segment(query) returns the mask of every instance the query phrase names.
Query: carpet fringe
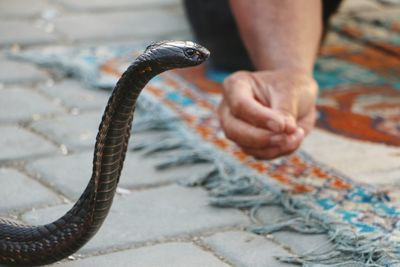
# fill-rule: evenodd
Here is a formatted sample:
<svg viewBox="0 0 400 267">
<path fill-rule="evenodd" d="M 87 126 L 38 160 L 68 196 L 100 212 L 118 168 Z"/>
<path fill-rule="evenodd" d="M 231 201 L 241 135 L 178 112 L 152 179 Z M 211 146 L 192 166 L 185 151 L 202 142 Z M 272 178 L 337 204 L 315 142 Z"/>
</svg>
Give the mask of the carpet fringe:
<svg viewBox="0 0 400 267">
<path fill-rule="evenodd" d="M 206 188 L 210 195 L 210 204 L 217 207 L 226 207 L 250 210 L 250 216 L 254 224 L 247 230 L 260 235 L 268 235 L 278 231 L 291 231 L 306 234 L 326 234 L 329 238 L 327 244 L 318 247 L 302 254 L 276 258 L 282 262 L 298 264 L 304 267 L 359 267 L 363 266 L 372 267 L 400 267 L 399 245 L 383 236 L 360 234 L 353 231 L 344 223 L 330 217 L 325 213 L 317 209 L 309 197 L 294 195 L 284 189 L 271 185 L 266 184 L 261 177 L 247 168 L 239 168 L 232 161 L 229 156 L 199 140 L 191 130 L 178 120 L 170 121 L 159 116 L 149 118 L 141 129 L 142 131 L 153 130 L 165 131 L 170 136 L 162 140 L 137 144 L 134 150 L 141 150 L 146 157 L 158 152 L 161 157 L 163 152 L 174 151 L 174 156 L 168 155 L 166 160 L 155 167 L 160 170 L 177 166 L 204 163 L 210 163 L 211 167 L 184 180 L 180 180 L 179 184 L 190 187 L 199 186 Z M 260 208 L 269 205 L 276 205 L 283 208 L 289 218 L 273 223 L 264 223 L 257 218 L 257 212 Z M 149 94 L 143 102 L 156 101 Z M 159 108 L 167 108 L 153 103 Z M 165 114 L 159 110 L 157 114 Z"/>
</svg>

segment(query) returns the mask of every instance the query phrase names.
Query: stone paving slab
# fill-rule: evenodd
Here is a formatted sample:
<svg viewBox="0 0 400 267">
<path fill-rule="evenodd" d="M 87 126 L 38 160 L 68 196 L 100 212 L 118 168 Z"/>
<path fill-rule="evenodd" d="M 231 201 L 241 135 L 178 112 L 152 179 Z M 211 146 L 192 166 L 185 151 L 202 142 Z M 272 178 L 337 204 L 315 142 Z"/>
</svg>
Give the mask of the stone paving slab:
<svg viewBox="0 0 400 267">
<path fill-rule="evenodd" d="M 35 0 L 35 4 L 33 6 L 31 0 L 2 0 L 0 3 L 0 17 L 4 18 L 6 16 L 31 17 L 39 15 L 46 10 L 54 8 L 47 1 L 43 0 Z"/>
<path fill-rule="evenodd" d="M 56 154 L 60 152 L 60 150 L 49 142 L 38 136 L 20 127 L 16 126 L 0 126 L 0 148 L 1 146 L 0 155 L 0 161 L 7 161 L 23 159 L 40 156 L 52 154 Z"/>
<path fill-rule="evenodd" d="M 46 119 L 33 122 L 31 125 L 34 129 L 55 140 L 60 144 L 64 144 L 68 150 L 74 149 L 76 150 L 88 148 L 93 149 L 98 128 L 101 120 L 102 112 L 97 111 L 76 115 L 68 115 L 60 116 L 50 119 Z"/>
<path fill-rule="evenodd" d="M 32 83 L 43 82 L 49 79 L 48 74 L 44 71 L 39 69 L 35 66 L 31 64 L 2 59 L 0 59 L 0 83 L 5 84 L 23 84 Z M 0 32 L 2 32 L 1 29 L 2 26 L 0 21 Z M 2 38 L 0 34 L 0 39 Z"/>
<path fill-rule="evenodd" d="M 72 199 L 77 199 L 83 191 L 91 176 L 92 171 L 93 151 L 92 151 L 65 156 L 46 158 L 31 162 L 27 166 L 28 171 L 35 175 L 39 175 L 42 180 L 54 187 L 67 196 Z M 158 158 L 144 158 L 138 153 L 129 153 L 128 151 L 122 173 L 119 186 L 123 188 L 128 188 L 143 187 L 167 183 L 186 178 L 193 173 L 198 173 L 210 166 L 206 164 L 198 164 L 190 166 L 183 166 L 161 171 L 158 171 L 153 167 L 162 159 Z"/>
<path fill-rule="evenodd" d="M 54 98 L 59 101 L 65 106 L 71 109 L 96 109 L 94 108 L 104 109 L 107 103 L 107 101 L 110 95 L 110 91 L 105 91 L 97 89 L 92 88 L 88 88 L 83 85 L 79 82 L 75 80 L 68 79 L 50 86 L 43 86 L 39 87 L 39 90 Z"/>
<path fill-rule="evenodd" d="M 293 252 L 300 255 L 312 252 L 325 253 L 323 252 L 335 251 L 333 244 L 329 240 L 328 236 L 323 234 L 303 234 L 295 232 L 287 231 L 282 231 L 273 234 L 273 236 L 279 243 L 283 244 L 289 248 Z"/>
<path fill-rule="evenodd" d="M 30 21 L 14 20 L 0 20 L 0 46 L 11 45 L 15 44 L 24 45 L 30 45 L 47 44 L 56 42 L 57 37 L 50 33 L 46 33 L 44 29 L 40 28 Z"/>
<path fill-rule="evenodd" d="M 179 174 L 196 173 L 203 169 L 184 167 L 160 174 L 153 169 L 156 158 L 142 159 L 137 153 L 129 153 L 123 174 L 121 186 L 133 189 L 128 195 L 116 195 L 115 204 L 104 226 L 94 240 L 79 252 L 85 255 L 98 252 L 103 255 L 70 262 L 64 261 L 61 266 L 224 266 L 288 266 L 274 260 L 273 256 L 288 253 L 277 243 L 282 243 L 294 252 L 302 253 L 327 244 L 325 235 L 303 235 L 287 231 L 272 234 L 273 240 L 238 230 L 225 232 L 229 229 L 241 229 L 241 226 L 250 224 L 248 217 L 238 210 L 213 208 L 207 205 L 207 193 L 200 189 L 189 189 L 167 184 L 174 181 Z M 27 0 L 2 0 L 0 4 L 0 48 L 16 43 L 23 45 L 37 45 L 57 42 L 65 46 L 69 41 L 100 44 L 119 43 L 130 40 L 137 42 L 175 38 L 183 39 L 190 35 L 179 0 L 36 0 L 34 6 Z M 41 92 L 70 109 L 79 109 L 85 113 L 77 115 L 59 115 L 55 118 L 33 122 L 34 127 L 52 140 L 65 144 L 74 153 L 62 158 L 58 148 L 38 135 L 17 126 L 0 126 L 0 162 L 27 159 L 29 172 L 41 174 L 43 180 L 73 199 L 83 190 L 90 176 L 93 146 L 97 129 L 108 93 L 88 90 L 69 80 L 50 87 L 38 87 Z M 317 130 L 308 137 L 303 147 L 317 159 L 339 170 L 355 179 L 369 178 L 372 183 L 390 185 L 399 184 L 399 150 L 383 146 L 351 141 L 350 146 L 347 138 L 335 138 Z M 28 212 L 24 215 L 24 220 L 36 223 L 44 223 L 57 218 L 71 206 L 60 205 L 60 197 L 37 181 L 12 169 L 0 169 L 0 195 L 9 198 L 0 208 L 0 212 L 23 212 L 30 208 L 50 204 L 55 206 Z M 0 88 L 5 84 L 34 84 L 51 79 L 47 74 L 34 66 L 0 59 Z M 395 17 L 400 13 L 393 8 L 383 10 L 370 0 L 347 0 L 342 7 L 344 12 L 363 11 L 357 14 L 371 20 L 382 16 Z M 272 224 L 277 219 L 287 216 L 279 206 L 261 208 L 256 217 Z M 134 134 L 133 141 L 163 138 L 161 133 Z M 191 236 L 196 236 L 196 241 L 201 247 L 189 242 Z M 4 110 L 12 111 L 13 107 L 0 109 L 0 116 Z M 228 264 L 220 260 L 215 255 L 223 256 Z M 14 209 L 13 205 L 19 203 L 23 206 Z M 202 249 L 203 245 L 208 245 L 211 250 Z M 94 112 L 86 112 L 92 109 L 99 109 Z M 45 200 L 35 202 L 39 197 Z M 162 243 L 155 246 L 153 241 Z M 43 113 L 53 113 L 44 109 Z M 137 246 L 148 246 L 134 249 Z M 359 159 L 349 161 L 353 157 Z M 115 252 L 121 249 L 129 250 Z"/>
<path fill-rule="evenodd" d="M 50 100 L 31 89 L 23 88 L 9 88 L 0 90 L 0 105 L 1 109 L 0 114 L 0 122 L 14 122 L 26 120 L 30 120 L 38 116 L 48 113 L 61 113 L 65 110 L 54 102 Z"/>
<path fill-rule="evenodd" d="M 139 9 L 148 8 L 152 8 L 156 7 L 156 8 L 172 6 L 178 5 L 182 2 L 178 0 L 115 0 L 111 1 L 107 0 L 88 0 L 84 1 L 78 0 L 58 0 L 54 2 L 59 2 L 65 7 L 71 9 L 75 11 L 102 10 L 108 10 L 122 9 L 133 8 Z"/>
<path fill-rule="evenodd" d="M 316 160 L 329 166 L 347 175 L 356 181 L 365 182 L 367 176 L 374 180 L 368 180 L 371 184 L 378 183 L 382 183 L 382 181 L 377 175 L 375 179 L 369 175 L 373 173 L 391 170 L 399 170 L 400 154 L 400 147 L 392 147 L 380 144 L 359 141 L 330 133 L 322 130 L 314 129 L 305 141 L 301 148 L 312 156 Z M 397 180 L 400 181 L 400 176 Z"/>
<path fill-rule="evenodd" d="M 210 253 L 204 251 L 189 243 L 168 243 L 158 245 L 125 251 L 86 259 L 67 263 L 67 262 L 54 266 L 67 267 L 91 267 L 95 266 L 100 267 L 108 267 L 112 266 L 125 267 L 201 267 L 227 267 L 230 266 L 220 261 Z"/>
<path fill-rule="evenodd" d="M 25 210 L 37 206 L 48 204 L 52 204 L 52 205 L 60 203 L 60 200 L 57 195 L 36 181 L 15 170 L 6 168 L 0 168 L 0 188 L 3 188 L 1 195 L 2 199 L 0 203 L 0 214 L 5 214 L 10 212 L 14 212 L 18 210 Z"/>
<path fill-rule="evenodd" d="M 287 256 L 290 254 L 280 246 L 273 242 L 261 236 L 241 231 L 232 231 L 228 232 L 218 233 L 205 239 L 205 243 L 219 255 L 224 257 L 229 262 L 238 267 L 278 267 L 283 266 L 281 267 L 298 266 L 296 265 L 283 263 L 274 258 L 277 256 Z"/>
<path fill-rule="evenodd" d="M 74 41 L 105 40 L 111 40 L 119 38 L 145 38 L 154 41 L 154 38 L 164 39 L 178 33 L 185 32 L 189 33 L 189 29 L 182 13 L 178 10 L 172 10 L 168 12 L 157 10 L 143 10 L 135 12 L 116 12 L 92 14 L 79 14 L 65 15 L 60 17 L 55 20 L 56 31 L 60 32 L 66 36 L 69 40 Z"/>
<path fill-rule="evenodd" d="M 39 132 L 61 144 L 64 144 L 68 150 L 74 150 L 79 151 L 83 149 L 88 149 L 92 150 L 94 148 L 95 140 L 103 112 L 103 109 L 95 111 L 90 111 L 76 115 L 68 114 L 49 119 L 43 119 L 38 121 L 32 122 L 31 127 Z M 131 136 L 130 144 L 137 143 L 150 139 L 155 140 L 159 140 L 165 134 L 156 132 L 152 133 L 148 132 L 144 133 L 136 133 Z M 135 128 L 135 120 L 134 118 L 133 131 Z"/>
<path fill-rule="evenodd" d="M 291 251 L 295 253 L 300 254 L 307 252 L 313 251 L 318 248 L 320 252 L 328 251 L 329 249 L 333 249 L 333 245 L 329 241 L 328 236 L 324 234 L 303 234 L 290 231 L 282 231 L 271 234 L 279 243 L 283 244 L 288 247 Z M 290 217 L 290 215 L 284 212 L 283 208 L 279 206 L 267 206 L 259 209 L 257 213 L 257 218 L 262 222 L 267 225 L 273 224 L 279 221 L 284 221 Z"/>
<path fill-rule="evenodd" d="M 87 246 L 82 249 L 79 253 L 85 253 L 119 247 L 123 247 L 149 241 L 161 241 L 168 238 L 184 235 L 193 234 L 213 229 L 231 226 L 243 226 L 248 224 L 249 220 L 243 213 L 236 209 L 221 209 L 212 207 L 208 205 L 208 197 L 207 192 L 201 189 L 186 188 L 176 185 L 134 192 L 129 195 L 115 199 L 113 206 L 107 219 L 104 225 L 99 232 Z M 69 206 L 62 205 L 56 207 L 34 210 L 23 215 L 23 219 L 28 222 L 36 224 L 46 223 L 57 218 L 67 210 Z"/>
</svg>

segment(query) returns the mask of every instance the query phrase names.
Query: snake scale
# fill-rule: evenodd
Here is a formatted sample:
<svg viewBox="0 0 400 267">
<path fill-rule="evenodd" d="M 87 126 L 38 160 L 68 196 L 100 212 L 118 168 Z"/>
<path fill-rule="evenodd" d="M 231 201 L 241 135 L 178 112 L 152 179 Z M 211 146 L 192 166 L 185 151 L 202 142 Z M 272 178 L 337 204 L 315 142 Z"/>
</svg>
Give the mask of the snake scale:
<svg viewBox="0 0 400 267">
<path fill-rule="evenodd" d="M 110 97 L 101 121 L 96 139 L 94 154 L 92 176 L 85 190 L 73 207 L 64 215 L 54 222 L 40 226 L 28 226 L 9 220 L 0 218 L 0 264 L 11 266 L 38 266 L 52 263 L 67 257 L 78 250 L 94 236 L 101 226 L 107 215 L 112 204 L 122 169 L 130 136 L 135 104 L 140 93 L 149 80 L 155 76 L 165 71 L 176 68 L 181 68 L 199 65 L 209 57 L 209 51 L 203 47 L 190 41 L 163 41 L 152 44 L 131 64 L 118 81 Z"/>
</svg>

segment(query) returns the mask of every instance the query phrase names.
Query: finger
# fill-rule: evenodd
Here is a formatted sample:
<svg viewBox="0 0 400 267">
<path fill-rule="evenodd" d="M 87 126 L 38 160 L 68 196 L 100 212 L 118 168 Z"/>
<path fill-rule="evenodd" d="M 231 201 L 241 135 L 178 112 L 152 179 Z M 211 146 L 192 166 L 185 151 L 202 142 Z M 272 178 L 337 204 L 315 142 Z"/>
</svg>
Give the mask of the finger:
<svg viewBox="0 0 400 267">
<path fill-rule="evenodd" d="M 317 112 L 315 106 L 306 116 L 300 119 L 298 123 L 299 127 L 303 128 L 305 132 L 305 134 L 308 134 L 314 126 L 316 121 Z"/>
<path fill-rule="evenodd" d="M 221 125 L 227 138 L 233 141 L 239 145 L 239 146 L 251 148 L 265 148 L 271 146 L 282 146 L 285 142 L 285 136 L 281 134 L 277 135 L 267 130 L 255 127 L 256 126 L 251 125 L 246 122 L 236 118 L 231 114 L 228 106 L 224 100 L 219 107 L 219 114 Z"/>
<path fill-rule="evenodd" d="M 276 147 L 272 148 L 266 149 L 258 149 L 242 148 L 242 150 L 248 154 L 260 159 L 272 159 L 285 155 L 286 153 L 282 148 Z"/>
<path fill-rule="evenodd" d="M 303 140 L 304 140 L 305 134 L 304 130 L 300 127 L 298 127 L 295 132 L 294 134 L 290 135 L 287 136 L 286 142 L 282 147 L 283 150 L 287 152 L 285 153 L 291 153 L 297 149 L 300 145 Z"/>
<path fill-rule="evenodd" d="M 284 115 L 284 128 L 283 132 L 287 134 L 291 134 L 295 133 L 296 129 L 297 129 L 297 125 L 296 121 L 294 117 L 290 115 Z"/>
<path fill-rule="evenodd" d="M 242 147 L 243 151 L 244 151 L 248 154 L 255 156 L 256 158 L 267 159 L 273 159 L 278 157 L 287 155 L 292 153 L 299 147 L 301 143 L 304 138 L 304 131 L 302 128 L 298 128 L 295 132 L 294 134 L 287 136 L 285 144 L 281 146 L 277 147 L 270 147 L 265 149 L 255 148 Z"/>
<path fill-rule="evenodd" d="M 297 102 L 295 96 L 291 95 L 281 94 L 274 94 L 274 96 L 271 100 L 271 109 L 277 112 L 281 117 L 284 123 L 283 131 L 287 134 L 292 134 L 296 131 L 297 125 L 297 118 L 298 114 L 297 107 Z"/>
<path fill-rule="evenodd" d="M 260 128 L 268 129 L 277 133 L 284 131 L 284 122 L 283 117 L 269 108 L 259 102 L 256 98 L 251 86 L 255 86 L 254 82 L 246 72 L 238 72 L 228 77 L 224 82 L 224 97 L 229 105 L 231 114 L 237 118 L 238 118 Z"/>
</svg>

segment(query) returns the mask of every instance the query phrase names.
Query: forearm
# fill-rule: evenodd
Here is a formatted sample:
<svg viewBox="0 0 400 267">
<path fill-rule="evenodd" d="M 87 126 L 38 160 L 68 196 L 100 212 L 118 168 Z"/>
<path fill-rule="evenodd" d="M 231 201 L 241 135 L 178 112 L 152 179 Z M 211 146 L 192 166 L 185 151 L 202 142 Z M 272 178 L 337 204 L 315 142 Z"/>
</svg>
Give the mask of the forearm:
<svg viewBox="0 0 400 267">
<path fill-rule="evenodd" d="M 322 32 L 322 11 L 321 0 L 230 0 L 231 7 L 237 23 L 242 39 L 257 70 L 297 69 L 311 73 L 318 49 Z"/>
</svg>

